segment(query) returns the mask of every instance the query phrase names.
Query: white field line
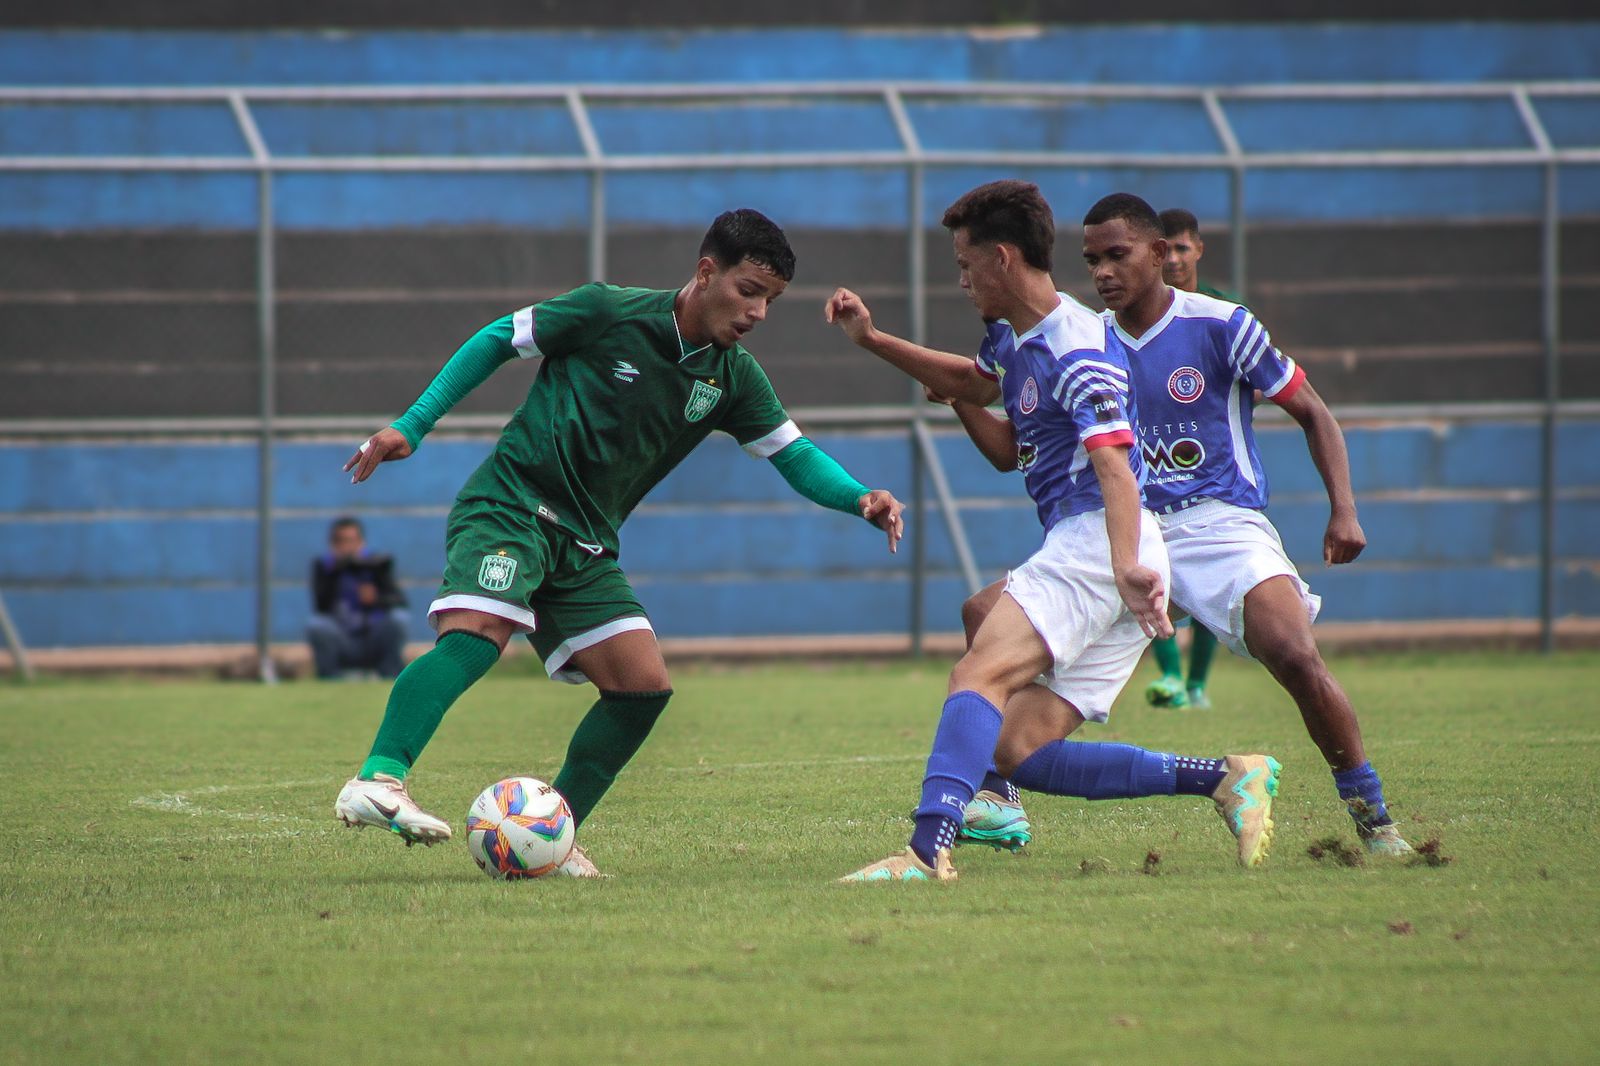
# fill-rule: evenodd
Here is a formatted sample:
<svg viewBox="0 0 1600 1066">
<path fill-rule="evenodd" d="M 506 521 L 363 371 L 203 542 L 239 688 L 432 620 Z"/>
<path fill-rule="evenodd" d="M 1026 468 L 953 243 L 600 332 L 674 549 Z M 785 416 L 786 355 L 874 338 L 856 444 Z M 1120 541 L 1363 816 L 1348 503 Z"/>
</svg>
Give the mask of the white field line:
<svg viewBox="0 0 1600 1066">
<path fill-rule="evenodd" d="M 190 796 L 211 796 L 234 792 L 287 789 L 326 783 L 321 779 L 300 781 L 264 782 L 200 786 L 175 792 L 159 792 L 134 798 L 130 802 L 131 806 L 193 817 L 207 817 L 285 827 L 294 825 L 321 828 L 319 824 L 301 816 L 259 811 L 244 811 L 194 803 Z M 281 829 L 273 833 L 248 835 L 300 835 L 304 830 Z"/>
</svg>

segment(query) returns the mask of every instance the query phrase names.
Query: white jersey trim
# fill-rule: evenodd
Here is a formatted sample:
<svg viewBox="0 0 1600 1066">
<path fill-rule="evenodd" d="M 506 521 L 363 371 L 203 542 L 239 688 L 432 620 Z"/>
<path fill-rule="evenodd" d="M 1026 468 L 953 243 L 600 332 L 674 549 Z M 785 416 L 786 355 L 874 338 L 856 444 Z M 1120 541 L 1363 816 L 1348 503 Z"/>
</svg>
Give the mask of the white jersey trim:
<svg viewBox="0 0 1600 1066">
<path fill-rule="evenodd" d="M 1241 379 L 1236 379 L 1229 391 L 1227 410 L 1232 451 L 1235 464 L 1242 475 L 1252 487 L 1259 489 L 1259 484 L 1245 443 L 1242 412 L 1242 399 L 1245 389 L 1250 388 L 1249 384 Z"/>
<path fill-rule="evenodd" d="M 1138 338 L 1133 337 L 1117 322 L 1114 312 L 1104 312 L 1109 318 L 1120 340 L 1132 350 L 1137 351 L 1157 339 L 1177 316 L 1184 292 L 1168 288 L 1172 295 L 1166 312 L 1160 320 Z"/>
<path fill-rule="evenodd" d="M 526 359 L 542 357 L 542 352 L 538 349 L 534 337 L 534 307 L 528 306 L 514 312 L 512 316 L 513 326 L 512 344 L 520 358 Z"/>
<path fill-rule="evenodd" d="M 790 419 L 761 438 L 742 445 L 743 450 L 752 457 L 758 459 L 769 459 L 801 437 L 802 433 L 794 421 Z"/>
<path fill-rule="evenodd" d="M 1277 396 L 1293 379 L 1298 368 L 1294 360 L 1287 356 L 1282 356 L 1286 365 L 1286 369 L 1282 377 L 1269 389 L 1262 390 L 1264 398 L 1271 399 Z"/>
</svg>

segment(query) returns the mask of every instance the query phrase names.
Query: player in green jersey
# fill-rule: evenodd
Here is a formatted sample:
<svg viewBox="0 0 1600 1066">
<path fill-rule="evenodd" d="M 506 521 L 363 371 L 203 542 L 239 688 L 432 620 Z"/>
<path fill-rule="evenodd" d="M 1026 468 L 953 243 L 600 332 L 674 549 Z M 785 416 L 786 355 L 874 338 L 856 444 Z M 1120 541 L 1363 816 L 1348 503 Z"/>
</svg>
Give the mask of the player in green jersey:
<svg viewBox="0 0 1600 1066">
<path fill-rule="evenodd" d="M 1186 680 L 1176 637 L 1157 638 L 1151 648 L 1162 675 L 1146 687 L 1145 696 L 1151 705 L 1181 708 L 1210 709 L 1212 705 L 1206 688 L 1209 672 L 1217 647 L 1217 637 L 1191 618 L 1188 676 Z M 1199 282 L 1197 266 L 1205 251 L 1196 215 L 1184 208 L 1171 208 L 1159 214 L 1168 244 L 1168 252 L 1163 264 L 1163 276 L 1167 285 L 1186 291 L 1196 292 L 1232 303 L 1240 303 L 1237 297 L 1225 291 Z"/>
<path fill-rule="evenodd" d="M 668 674 L 650 622 L 618 564 L 618 529 L 642 498 L 715 429 L 730 434 L 753 457 L 770 460 L 796 492 L 823 506 L 861 516 L 886 532 L 891 552 L 902 534 L 901 504 L 886 490 L 868 490 L 803 435 L 784 411 L 760 365 L 740 344 L 793 278 L 795 258 L 781 229 L 757 211 L 739 210 L 719 215 L 706 235 L 692 279 L 679 290 L 651 290 L 590 284 L 491 322 L 461 347 L 408 412 L 364 443 L 344 468 L 362 482 L 383 462 L 405 459 L 448 409 L 513 357 L 542 357 L 538 376 L 491 453 L 458 494 L 447 523 L 445 578 L 428 616 L 440 635 L 435 648 L 409 665 L 396 681 L 370 755 L 336 800 L 335 815 L 348 825 L 386 827 L 410 844 L 449 840 L 450 826 L 412 801 L 406 776 L 450 706 L 493 665 L 514 633 L 526 634 L 553 679 L 595 685 L 601 695 L 576 730 L 555 784 L 581 824 L 646 738 L 671 695 Z M 599 873 L 577 847 L 560 872 L 583 877 Z"/>
</svg>

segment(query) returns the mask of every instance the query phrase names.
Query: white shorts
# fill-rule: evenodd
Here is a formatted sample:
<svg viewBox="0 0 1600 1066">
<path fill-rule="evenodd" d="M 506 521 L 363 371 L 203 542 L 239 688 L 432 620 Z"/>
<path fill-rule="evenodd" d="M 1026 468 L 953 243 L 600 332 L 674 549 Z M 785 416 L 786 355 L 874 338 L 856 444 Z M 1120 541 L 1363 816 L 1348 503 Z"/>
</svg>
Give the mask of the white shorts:
<svg viewBox="0 0 1600 1066">
<path fill-rule="evenodd" d="M 1282 575 L 1294 579 L 1311 622 L 1320 611 L 1320 598 L 1312 593 L 1287 556 L 1277 531 L 1262 512 L 1212 499 L 1172 514 L 1158 516 L 1172 569 L 1171 597 L 1173 604 L 1211 631 L 1236 654 L 1251 659 L 1244 641 L 1244 601 L 1247 593 L 1265 580 Z"/>
<path fill-rule="evenodd" d="M 1055 665 L 1037 681 L 1072 704 L 1087 721 L 1105 722 L 1112 705 L 1133 672 L 1149 640 L 1122 601 L 1113 579 L 1103 509 L 1060 520 L 1050 531 L 1040 549 L 1021 566 L 1008 574 L 1006 592 L 1016 601 L 1051 652 Z M 1158 571 L 1170 589 L 1169 566 L 1158 523 L 1152 513 L 1142 512 L 1139 562 Z"/>
</svg>

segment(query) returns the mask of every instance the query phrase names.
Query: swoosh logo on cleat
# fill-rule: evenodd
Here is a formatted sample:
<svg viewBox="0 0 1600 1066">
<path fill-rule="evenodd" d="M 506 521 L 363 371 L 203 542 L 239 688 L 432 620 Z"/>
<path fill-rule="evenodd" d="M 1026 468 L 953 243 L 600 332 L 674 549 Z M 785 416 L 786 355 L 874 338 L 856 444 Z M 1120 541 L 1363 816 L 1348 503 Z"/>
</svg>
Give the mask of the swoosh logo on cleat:
<svg viewBox="0 0 1600 1066">
<path fill-rule="evenodd" d="M 369 797 L 369 803 L 381 814 L 387 819 L 393 820 L 399 811 L 399 805 L 387 806 L 378 800 Z"/>
</svg>

